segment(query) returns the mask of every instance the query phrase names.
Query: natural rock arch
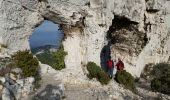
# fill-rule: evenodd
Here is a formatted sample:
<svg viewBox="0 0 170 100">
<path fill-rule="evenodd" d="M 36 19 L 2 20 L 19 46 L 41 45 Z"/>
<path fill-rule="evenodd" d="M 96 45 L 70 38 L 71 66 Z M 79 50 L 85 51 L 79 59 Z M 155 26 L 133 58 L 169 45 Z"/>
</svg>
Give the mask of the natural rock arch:
<svg viewBox="0 0 170 100">
<path fill-rule="evenodd" d="M 66 66 L 69 72 L 73 71 L 75 76 L 81 73 L 82 77 L 83 75 L 82 69 L 81 67 L 89 61 L 95 62 L 100 66 L 100 53 L 103 46 L 106 41 L 106 34 L 110 27 L 112 23 L 112 19 L 114 19 L 114 15 L 124 16 L 130 20 L 134 22 L 139 23 L 138 28 L 139 31 L 146 32 L 147 36 L 150 40 L 144 49 L 140 52 L 138 56 L 128 56 L 125 60 L 126 69 L 135 76 L 139 76 L 145 64 L 150 63 L 154 63 L 168 60 L 170 54 L 169 43 L 169 25 L 168 21 L 167 21 L 169 17 L 164 17 L 169 15 L 164 12 L 170 12 L 168 9 L 169 5 L 169 2 L 164 0 L 159 3 L 154 3 L 159 1 L 152 1 L 153 3 L 143 0 L 138 0 L 131 2 L 127 0 L 77 0 L 70 0 L 66 1 L 62 0 L 48 0 L 48 2 L 45 0 L 0 0 L 0 24 L 1 22 L 0 31 L 0 38 L 1 50 L 0 57 L 8 56 L 19 50 L 29 49 L 28 39 L 35 27 L 41 23 L 45 19 L 51 20 L 55 23 L 61 24 L 65 34 L 64 48 L 68 53 L 67 57 L 65 58 Z M 124 56 L 126 55 L 121 55 L 119 51 L 115 51 L 112 53 L 112 57 Z M 161 9 L 157 11 L 159 12 L 150 13 L 145 10 L 146 8 L 151 9 Z M 154 18 L 161 19 L 160 21 L 156 22 Z M 1 45 L 7 45 L 4 47 Z M 159 50 L 162 53 L 158 53 Z M 147 26 L 149 23 L 150 27 Z"/>
</svg>

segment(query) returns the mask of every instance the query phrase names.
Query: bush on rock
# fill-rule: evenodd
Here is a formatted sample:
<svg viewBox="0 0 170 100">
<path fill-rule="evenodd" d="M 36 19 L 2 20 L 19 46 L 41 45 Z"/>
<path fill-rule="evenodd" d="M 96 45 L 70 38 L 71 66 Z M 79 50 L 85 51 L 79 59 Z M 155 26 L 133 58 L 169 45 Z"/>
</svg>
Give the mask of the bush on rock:
<svg viewBox="0 0 170 100">
<path fill-rule="evenodd" d="M 156 64 L 153 68 L 153 71 L 151 72 L 153 77 L 155 78 L 151 81 L 151 89 L 154 91 L 156 91 L 167 94 L 170 94 L 170 64 L 164 63 L 158 63 L 160 64 Z"/>
<path fill-rule="evenodd" d="M 40 60 L 42 63 L 47 64 L 49 65 L 56 70 L 61 70 L 65 68 L 65 64 L 64 60 L 66 55 L 67 55 L 67 52 L 65 52 L 63 46 L 61 46 L 56 52 L 44 51 L 46 52 L 36 55 L 39 61 Z"/>
<path fill-rule="evenodd" d="M 129 73 L 124 70 L 123 71 L 119 71 L 116 73 L 115 80 L 119 83 L 124 85 L 125 87 L 126 88 L 130 90 L 135 93 L 137 92 L 135 85 L 135 80 L 133 76 Z"/>
<path fill-rule="evenodd" d="M 110 80 L 109 76 L 106 74 L 108 73 L 106 73 L 97 65 L 95 64 L 97 63 L 92 62 L 88 62 L 87 67 L 87 71 L 88 69 L 89 74 L 87 75 L 89 79 L 95 78 L 102 84 L 108 84 L 108 83 Z"/>
<path fill-rule="evenodd" d="M 21 51 L 15 52 L 17 53 L 13 55 L 12 58 L 14 62 L 17 67 L 21 68 L 23 73 L 22 73 L 24 77 L 29 77 L 33 76 L 33 77 L 37 75 L 39 69 L 39 65 L 38 60 L 34 57 L 33 56 L 30 52 L 29 50 L 24 50 L 26 51 Z"/>
</svg>

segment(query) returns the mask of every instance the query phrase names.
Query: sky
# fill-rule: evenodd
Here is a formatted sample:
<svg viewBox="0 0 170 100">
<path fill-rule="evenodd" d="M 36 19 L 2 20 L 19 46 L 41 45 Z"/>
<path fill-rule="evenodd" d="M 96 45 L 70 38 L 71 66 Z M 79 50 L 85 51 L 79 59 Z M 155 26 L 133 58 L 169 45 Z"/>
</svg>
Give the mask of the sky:
<svg viewBox="0 0 170 100">
<path fill-rule="evenodd" d="M 32 35 L 31 34 L 30 41 L 29 39 L 31 49 L 46 45 L 50 44 L 51 45 L 56 45 L 60 44 L 61 39 L 62 41 L 63 35 L 64 35 L 62 31 L 58 30 L 59 29 L 58 25 L 53 23 L 53 22 L 46 20 L 40 25 L 40 26 L 36 28 Z"/>
</svg>

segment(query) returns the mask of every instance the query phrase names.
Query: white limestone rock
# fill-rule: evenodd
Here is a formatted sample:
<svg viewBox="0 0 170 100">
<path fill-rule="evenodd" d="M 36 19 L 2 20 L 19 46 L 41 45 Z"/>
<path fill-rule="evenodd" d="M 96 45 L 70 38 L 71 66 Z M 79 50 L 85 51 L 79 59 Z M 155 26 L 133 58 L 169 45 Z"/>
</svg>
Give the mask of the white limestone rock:
<svg viewBox="0 0 170 100">
<path fill-rule="evenodd" d="M 59 75 L 56 75 L 66 80 L 70 78 L 85 80 L 87 79 L 86 74 L 85 76 L 86 70 L 84 66 L 90 61 L 92 61 L 100 65 L 100 56 L 101 50 L 107 41 L 106 36 L 110 26 L 112 25 L 112 21 L 116 15 L 117 16 L 124 17 L 132 21 L 137 23 L 137 28 L 136 30 L 146 34 L 148 41 L 146 45 L 142 48 L 141 52 L 137 55 L 131 55 L 124 53 L 120 50 L 113 50 L 112 54 L 112 58 L 116 59 L 119 57 L 124 58 L 123 60 L 125 64 L 125 69 L 133 75 L 139 77 L 145 65 L 149 63 L 153 63 L 166 62 L 170 60 L 170 4 L 169 0 L 65 0 L 48 0 L 48 2 L 39 2 L 39 0 L 0 0 L 0 44 L 6 44 L 7 48 L 1 49 L 0 54 L 1 57 L 8 56 L 19 50 L 29 49 L 29 38 L 33 31 L 44 19 L 48 19 L 56 23 L 61 24 L 66 37 L 63 43 L 65 51 L 69 54 L 65 58 L 66 69 L 63 69 Z M 42 73 L 56 73 L 56 71 L 47 66 L 42 66 Z M 29 90 L 30 84 L 25 90 Z M 22 86 L 25 86 L 24 82 Z"/>
<path fill-rule="evenodd" d="M 35 81 L 34 77 L 28 77 L 25 79 L 25 83 L 30 84 L 31 84 Z"/>
<path fill-rule="evenodd" d="M 43 64 L 40 62 L 39 61 L 40 67 L 40 73 L 43 74 L 52 73 L 56 73 L 56 70 L 51 67 L 51 66 L 44 64 Z"/>
<path fill-rule="evenodd" d="M 20 79 L 16 80 L 16 83 L 20 85 L 22 88 L 24 85 L 24 80 L 23 79 Z"/>
<path fill-rule="evenodd" d="M 15 81 L 17 80 L 17 76 L 11 73 L 10 74 L 10 78 Z"/>
<path fill-rule="evenodd" d="M 11 95 L 8 89 L 6 88 L 4 88 L 2 92 L 2 100 L 12 100 Z"/>
<path fill-rule="evenodd" d="M 3 86 L 4 85 L 0 84 L 0 94 L 3 89 Z"/>
<path fill-rule="evenodd" d="M 102 48 L 107 41 L 105 37 L 108 30 L 112 23 L 112 19 L 114 19 L 114 15 L 120 16 L 124 16 L 130 20 L 138 23 L 138 30 L 146 33 L 149 40 L 148 43 L 138 56 L 129 56 L 124 59 L 125 64 L 127 70 L 135 76 L 139 76 L 145 64 L 150 63 L 155 63 L 163 61 L 166 62 L 169 56 L 169 52 L 166 44 L 169 44 L 169 31 L 169 18 L 168 16 L 170 12 L 169 7 L 169 1 L 165 0 L 160 1 L 158 0 L 148 0 L 150 1 L 140 0 L 133 1 L 125 0 L 99 0 L 77 0 L 79 1 L 71 0 L 66 1 L 68 2 L 60 1 L 48 0 L 48 3 L 35 1 L 32 0 L 12 1 L 9 2 L 1 0 L 0 2 L 1 6 L 0 13 L 0 23 L 2 23 L 0 29 L 0 39 L 3 44 L 7 44 L 8 48 L 2 50 L 0 55 L 8 55 L 18 50 L 29 49 L 29 45 L 28 41 L 29 37 L 37 25 L 39 24 L 46 18 L 60 24 L 64 25 L 65 34 L 68 34 L 72 36 L 66 35 L 66 38 L 64 42 L 64 47 L 68 54 L 65 59 L 66 63 L 66 68 L 71 69 L 79 69 L 78 74 L 79 72 L 84 73 L 81 69 L 82 63 L 85 64 L 89 61 L 93 61 L 100 65 L 100 53 Z M 128 55 L 118 54 L 114 54 L 117 59 L 118 55 L 120 56 L 126 56 Z M 160 54 L 156 53 L 159 51 L 164 51 Z M 76 31 L 73 26 L 77 27 Z M 143 27 L 147 27 L 145 31 Z M 131 65 L 127 63 L 130 61 Z M 146 25 L 150 23 L 150 26 Z M 77 56 L 73 56 L 75 53 Z M 75 49 L 70 49 L 70 47 L 73 48 Z M 119 49 L 117 52 L 120 53 Z M 163 42 L 160 41 L 164 41 L 164 45 Z M 153 59 L 151 60 L 147 59 Z"/>
<path fill-rule="evenodd" d="M 0 81 L 3 83 L 5 83 L 6 79 L 4 77 L 0 77 Z"/>
</svg>

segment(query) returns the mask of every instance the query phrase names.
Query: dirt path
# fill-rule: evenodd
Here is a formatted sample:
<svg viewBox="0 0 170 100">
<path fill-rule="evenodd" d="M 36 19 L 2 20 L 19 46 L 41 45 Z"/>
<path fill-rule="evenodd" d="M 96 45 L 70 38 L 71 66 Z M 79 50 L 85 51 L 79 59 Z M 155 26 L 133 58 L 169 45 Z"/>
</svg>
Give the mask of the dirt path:
<svg viewBox="0 0 170 100">
<path fill-rule="evenodd" d="M 63 86 L 65 87 L 64 96 L 65 94 L 64 98 L 61 99 L 64 100 L 109 100 L 109 94 L 107 94 L 107 91 L 102 90 L 99 88 L 86 87 L 89 85 L 85 86 L 82 86 L 74 84 L 69 84 L 67 83 Z M 55 74 L 46 74 L 44 75 L 43 75 L 41 83 L 42 83 L 40 88 L 33 94 L 35 95 L 31 95 L 27 98 L 22 99 L 25 100 L 55 100 L 61 100 L 59 99 L 50 99 L 52 95 L 51 95 L 53 90 L 56 89 L 60 89 L 57 87 L 61 84 L 61 80 L 56 80 Z"/>
</svg>

